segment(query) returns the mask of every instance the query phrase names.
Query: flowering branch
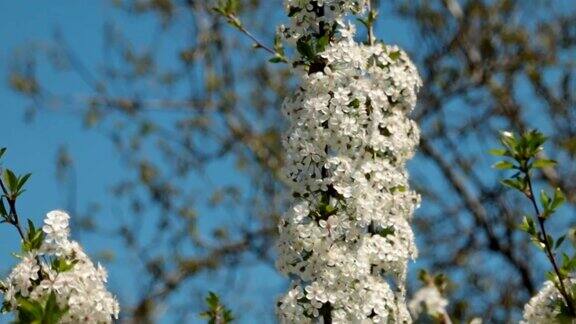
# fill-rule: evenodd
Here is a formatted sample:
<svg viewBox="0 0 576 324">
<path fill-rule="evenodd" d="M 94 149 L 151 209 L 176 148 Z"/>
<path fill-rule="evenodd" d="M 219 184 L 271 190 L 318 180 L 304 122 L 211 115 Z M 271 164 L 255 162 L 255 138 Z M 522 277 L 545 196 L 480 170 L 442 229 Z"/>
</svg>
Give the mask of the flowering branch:
<svg viewBox="0 0 576 324">
<path fill-rule="evenodd" d="M 422 319 L 426 316 L 431 316 L 435 323 L 444 324 L 452 324 L 452 321 L 446 309 L 449 303 L 447 299 L 442 295 L 445 291 L 447 283 L 447 278 L 442 274 L 432 275 L 422 269 L 419 273 L 419 278 L 424 286 L 415 293 L 412 299 L 409 303 L 409 308 L 412 314 L 415 319 Z"/>
<path fill-rule="evenodd" d="M 558 283 L 560 292 L 564 298 L 571 316 L 576 316 L 573 299 L 568 293 L 564 283 L 566 278 L 566 276 L 562 274 L 559 268 L 553 252 L 552 241 L 546 231 L 545 221 L 546 219 L 543 214 L 541 214 L 535 198 L 532 181 L 529 170 L 530 169 L 520 169 L 525 175 L 529 190 L 527 196 L 532 203 L 541 232 L 540 241 L 543 245 L 548 259 L 552 265 L 555 273 L 558 279 Z"/>
<path fill-rule="evenodd" d="M 0 282 L 0 292 L 3 296 L 2 312 L 14 312 L 17 323 L 42 323 L 51 324 L 84 322 L 111 323 L 113 318 L 118 318 L 119 308 L 118 301 L 106 290 L 105 283 L 108 277 L 105 270 L 101 265 L 95 266 L 76 241 L 69 241 L 69 215 L 60 211 L 53 211 L 48 214 L 41 229 L 35 227 L 32 221 L 28 219 L 28 231 L 25 233 L 20 224 L 16 208 L 16 200 L 24 191 L 23 187 L 31 175 L 17 176 L 10 170 L 6 169 L 0 182 L 2 193 L 0 197 L 0 214 L 2 221 L 11 224 L 17 229 L 22 241 L 22 254 L 15 254 L 21 261 L 14 268 L 6 279 Z M 3 200 L 8 201 L 9 209 L 7 213 Z M 5 153 L 6 149 L 0 149 L 0 157 Z"/>
<path fill-rule="evenodd" d="M 494 167 L 501 170 L 515 170 L 516 172 L 511 178 L 503 179 L 502 183 L 523 193 L 530 201 L 535 213 L 533 218 L 525 217 L 521 225 L 521 229 L 528 233 L 533 241 L 545 254 L 552 266 L 553 271 L 548 273 L 548 277 L 554 284 L 563 302 L 555 307 L 550 307 L 554 311 L 550 314 L 546 312 L 534 311 L 534 307 L 538 307 L 539 299 L 547 303 L 555 298 L 548 298 L 553 292 L 547 285 L 525 308 L 525 318 L 531 318 L 537 316 L 541 320 L 561 317 L 576 318 L 576 313 L 574 303 L 573 288 L 567 289 L 566 284 L 573 284 L 568 274 L 576 270 L 576 254 L 573 258 L 563 255 L 563 263 L 560 267 L 554 252 L 561 246 L 566 236 L 562 236 L 557 240 L 547 233 L 545 222 L 552 216 L 565 200 L 564 194 L 558 187 L 551 198 L 543 189 L 540 195 L 541 209 L 537 203 L 531 172 L 535 169 L 552 167 L 557 163 L 553 160 L 538 158 L 538 154 L 542 151 L 546 138 L 543 134 L 537 131 L 527 131 L 519 138 L 509 132 L 503 132 L 500 139 L 505 149 L 498 149 L 490 151 L 493 155 L 505 157 L 513 161 L 503 160 L 496 163 Z M 538 222 L 538 229 L 534 224 Z M 546 303 L 542 308 L 547 308 Z"/>
<path fill-rule="evenodd" d="M 2 195 L 0 197 L 0 216 L 3 218 L 1 222 L 6 222 L 14 226 L 17 230 L 22 240 L 25 240 L 24 232 L 21 227 L 16 207 L 16 199 L 23 191 L 23 187 L 32 174 L 27 174 L 20 177 L 16 176 L 11 170 L 7 169 L 3 173 L 3 177 L 8 185 L 4 183 L 2 178 L 0 176 L 0 187 L 2 191 Z M 0 148 L 0 160 L 6 151 L 6 148 Z M 4 205 L 3 199 L 7 200 L 9 207 L 8 213 Z M 2 170 L 0 167 L 0 175 Z"/>
<path fill-rule="evenodd" d="M 415 107 L 417 89 L 421 82 L 415 67 L 404 52 L 394 46 L 387 46 L 371 38 L 366 45 L 354 41 L 355 27 L 344 19 L 349 14 L 364 14 L 368 3 L 363 0 L 340 0 L 308 1 L 286 0 L 286 7 L 292 24 L 281 28 L 285 41 L 295 45 L 298 54 L 290 61 L 300 79 L 299 89 L 285 100 L 283 109 L 291 124 L 284 140 L 287 162 L 284 172 L 292 191 L 292 207 L 285 215 L 280 225 L 278 270 L 294 278 L 290 291 L 277 303 L 281 323 L 308 323 L 321 320 L 325 323 L 372 322 L 406 322 L 410 319 L 405 300 L 405 281 L 408 261 L 417 255 L 410 223 L 414 209 L 419 205 L 419 196 L 409 188 L 405 162 L 412 157 L 419 138 L 418 126 L 406 115 Z M 376 16 L 372 10 L 366 23 L 369 28 Z"/>
</svg>

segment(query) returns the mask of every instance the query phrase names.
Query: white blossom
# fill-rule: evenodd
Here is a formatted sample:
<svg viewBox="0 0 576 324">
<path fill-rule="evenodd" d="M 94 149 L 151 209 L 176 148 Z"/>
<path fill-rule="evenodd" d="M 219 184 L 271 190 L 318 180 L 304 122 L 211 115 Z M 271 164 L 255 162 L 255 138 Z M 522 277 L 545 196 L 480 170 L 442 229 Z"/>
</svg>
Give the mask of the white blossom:
<svg viewBox="0 0 576 324">
<path fill-rule="evenodd" d="M 543 287 L 536 295 L 531 298 L 524 308 L 523 319 L 520 323 L 527 324 L 554 323 L 562 323 L 556 318 L 560 313 L 558 305 L 565 302 L 560 292 L 551 281 L 546 281 L 543 286 Z M 576 284 L 575 280 L 566 280 L 564 284 Z"/>
<path fill-rule="evenodd" d="M 292 206 L 281 220 L 277 268 L 293 279 L 291 290 L 279 300 L 278 311 L 281 323 L 310 323 L 329 315 L 334 323 L 411 322 L 405 299 L 405 281 L 408 261 L 418 256 L 410 223 L 413 213 L 419 204 L 419 195 L 410 190 L 405 164 L 413 155 L 419 140 L 419 128 L 407 115 L 415 108 L 417 91 L 421 84 L 416 68 L 405 53 L 397 47 L 382 44 L 364 45 L 354 41 L 355 28 L 346 21 L 346 14 L 363 12 L 367 1 L 339 0 L 286 0 L 286 7 L 291 16 L 291 24 L 281 29 L 289 41 L 303 42 L 328 29 L 336 31 L 325 48 L 311 62 L 309 57 L 298 55 L 293 62 L 300 80 L 298 90 L 284 101 L 283 110 L 289 121 L 289 128 L 283 140 L 286 156 L 284 174 L 293 194 Z"/>
<path fill-rule="evenodd" d="M 448 300 L 443 297 L 437 287 L 433 285 L 427 285 L 416 292 L 413 297 L 409 304 L 410 311 L 415 318 L 418 318 L 421 314 L 425 313 L 429 315 L 434 317 L 439 316 L 443 316 L 447 314 L 446 309 L 448 305 Z"/>
<path fill-rule="evenodd" d="M 20 263 L 16 265 L 6 280 L 2 281 L 5 289 L 4 299 L 14 310 L 18 304 L 18 298 L 25 297 L 43 304 L 53 292 L 56 296 L 56 300 L 60 309 L 69 308 L 59 322 L 64 323 L 111 323 L 114 318 L 118 319 L 119 305 L 116 299 L 106 288 L 107 275 L 106 270 L 99 264 L 95 266 L 77 242 L 69 240 L 69 215 L 62 211 L 52 211 L 47 214 L 42 230 L 46 235 L 39 250 L 32 251 L 21 257 Z M 65 264 L 59 268 L 57 264 Z"/>
</svg>

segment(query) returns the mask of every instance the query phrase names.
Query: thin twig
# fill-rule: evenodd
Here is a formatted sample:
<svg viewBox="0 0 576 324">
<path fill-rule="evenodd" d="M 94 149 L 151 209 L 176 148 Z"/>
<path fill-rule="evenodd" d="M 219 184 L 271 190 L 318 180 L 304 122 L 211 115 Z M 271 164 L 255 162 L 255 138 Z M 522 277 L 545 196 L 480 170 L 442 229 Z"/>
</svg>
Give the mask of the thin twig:
<svg viewBox="0 0 576 324">
<path fill-rule="evenodd" d="M 8 222 L 16 228 L 23 242 L 27 242 L 25 237 L 24 232 L 20 224 L 18 214 L 16 208 L 16 198 L 12 198 L 0 177 L 0 185 L 1 189 L 9 204 L 9 217 Z M 39 267 L 38 274 L 40 280 L 44 279 L 42 263 L 38 255 L 37 254 L 35 258 Z"/>
<path fill-rule="evenodd" d="M 571 315 L 575 315 L 576 314 L 572 300 L 568 294 L 565 287 L 564 282 L 564 278 L 561 274 L 554 256 L 548 237 L 545 227 L 545 218 L 541 214 L 535 197 L 532 183 L 530 175 L 528 170 L 523 170 L 526 176 L 526 180 L 528 184 L 529 193 L 528 197 L 532 203 L 533 207 L 535 211 L 537 220 L 542 234 L 541 243 L 543 243 L 545 248 L 545 252 L 549 260 L 552 264 L 554 271 L 557 276 L 559 280 L 559 289 L 566 302 Z"/>
<path fill-rule="evenodd" d="M 274 55 L 278 54 L 275 50 L 268 46 L 264 44 L 255 36 L 242 25 L 236 16 L 232 14 L 228 14 L 226 17 L 232 25 L 247 36 L 253 41 L 256 43 L 257 47 L 261 48 Z"/>
<path fill-rule="evenodd" d="M 368 28 L 368 42 L 370 46 L 374 45 L 375 40 L 373 24 L 371 21 L 370 24 Z M 368 2 L 368 13 L 371 17 L 372 13 L 372 1 L 370 0 Z"/>
<path fill-rule="evenodd" d="M 13 199 L 9 193 L 8 192 L 1 178 L 0 180 L 0 186 L 4 195 L 6 198 L 8 202 L 9 206 L 9 216 L 8 223 L 16 227 L 20 236 L 24 241 L 25 239 L 24 233 L 21 227 L 19 222 L 19 218 L 16 209 L 16 199 Z"/>
</svg>

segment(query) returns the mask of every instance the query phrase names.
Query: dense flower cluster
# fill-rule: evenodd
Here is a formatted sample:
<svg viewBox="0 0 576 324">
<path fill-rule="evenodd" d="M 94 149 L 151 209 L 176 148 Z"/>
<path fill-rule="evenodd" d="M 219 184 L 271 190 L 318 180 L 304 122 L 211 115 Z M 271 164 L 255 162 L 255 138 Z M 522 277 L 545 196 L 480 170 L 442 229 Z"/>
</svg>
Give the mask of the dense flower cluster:
<svg viewBox="0 0 576 324">
<path fill-rule="evenodd" d="M 560 292 L 551 281 L 546 281 L 542 289 L 533 297 L 530 300 L 524 307 L 523 319 L 520 323 L 527 324 L 554 323 L 561 323 L 557 318 L 561 313 L 559 305 L 563 304 L 564 300 Z M 576 284 L 576 281 L 572 280 L 573 281 L 566 281 L 565 284 L 572 283 L 572 285 Z"/>
<path fill-rule="evenodd" d="M 119 308 L 118 303 L 112 294 L 106 290 L 105 284 L 107 279 L 106 270 L 99 264 L 95 266 L 77 242 L 69 240 L 68 215 L 61 211 L 53 211 L 47 214 L 42 231 L 45 237 L 38 249 L 34 249 L 21 256 L 21 261 L 12 271 L 6 280 L 0 282 L 4 292 L 4 308 L 18 312 L 22 310 L 22 303 L 36 302 L 39 306 L 46 303 L 51 294 L 55 295 L 58 308 L 65 311 L 60 319 L 60 323 L 111 323 L 113 318 L 118 318 Z"/>
<path fill-rule="evenodd" d="M 421 316 L 421 314 L 426 314 L 433 317 L 442 317 L 447 313 L 446 308 L 448 305 L 448 300 L 444 298 L 436 286 L 432 285 L 427 285 L 416 292 L 413 297 L 409 304 L 409 308 L 413 316 L 417 318 Z"/>
<path fill-rule="evenodd" d="M 285 0 L 288 14 L 291 19 L 290 27 L 287 31 L 287 39 L 297 39 L 303 36 L 321 33 L 323 29 L 327 30 L 335 28 L 334 26 L 343 25 L 343 18 L 348 12 L 357 13 L 362 13 L 366 8 L 368 0 Z"/>
<path fill-rule="evenodd" d="M 406 161 L 412 157 L 419 138 L 419 128 L 407 115 L 415 107 L 417 91 L 421 83 L 416 69 L 405 53 L 395 46 L 359 44 L 353 40 L 355 28 L 343 22 L 345 13 L 361 11 L 364 1 L 339 0 L 309 1 L 288 0 L 288 10 L 292 17 L 292 26 L 283 29 L 288 37 L 296 37 L 300 54 L 293 63 L 296 67 L 302 65 L 299 89 L 285 100 L 283 109 L 289 120 L 290 127 L 284 140 L 287 160 L 285 172 L 293 192 L 293 205 L 281 220 L 280 229 L 278 269 L 293 279 L 292 288 L 278 302 L 278 312 L 281 321 L 287 323 L 309 323 L 323 318 L 324 322 L 342 323 L 359 322 L 411 322 L 405 299 L 405 279 L 408 261 L 417 254 L 410 222 L 414 209 L 419 205 L 419 196 L 409 189 Z M 329 43 L 324 45 L 318 34 L 328 35 Z"/>
</svg>

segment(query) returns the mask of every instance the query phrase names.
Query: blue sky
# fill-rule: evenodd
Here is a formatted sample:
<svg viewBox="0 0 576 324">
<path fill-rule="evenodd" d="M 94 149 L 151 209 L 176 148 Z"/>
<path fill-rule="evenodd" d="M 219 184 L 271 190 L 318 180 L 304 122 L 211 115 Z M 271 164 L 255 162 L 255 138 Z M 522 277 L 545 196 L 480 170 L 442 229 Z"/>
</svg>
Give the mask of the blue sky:
<svg viewBox="0 0 576 324">
<path fill-rule="evenodd" d="M 66 193 L 55 180 L 55 160 L 58 149 L 63 145 L 68 147 L 76 159 L 75 163 L 81 172 L 78 178 L 78 195 L 80 204 L 86 202 L 88 197 L 105 198 L 108 184 L 104 172 L 120 172 L 120 165 L 113 159 L 105 159 L 101 157 L 114 155 L 114 151 L 105 138 L 96 132 L 86 132 L 76 116 L 68 114 L 39 113 L 29 124 L 24 118 L 24 110 L 30 102 L 8 89 L 8 73 L 14 52 L 26 44 L 39 43 L 50 38 L 54 27 L 58 26 L 68 31 L 72 45 L 87 49 L 91 39 L 99 39 L 98 34 L 102 24 L 100 15 L 104 14 L 105 8 L 97 2 L 54 1 L 48 2 L 29 1 L 9 2 L 0 2 L 0 38 L 3 44 L 0 50 L 0 66 L 2 85 L 0 89 L 0 103 L 1 115 L 0 120 L 2 127 L 1 145 L 8 148 L 4 163 L 20 173 L 32 172 L 33 176 L 24 195 L 19 202 L 22 215 L 38 222 L 47 211 L 64 206 L 66 202 Z M 13 230 L 3 225 L 0 229 L 2 244 L 14 243 Z M 48 77 L 51 73 L 42 73 Z M 85 26 L 81 30 L 77 26 Z M 91 56 L 88 50 L 86 56 Z"/>
</svg>

